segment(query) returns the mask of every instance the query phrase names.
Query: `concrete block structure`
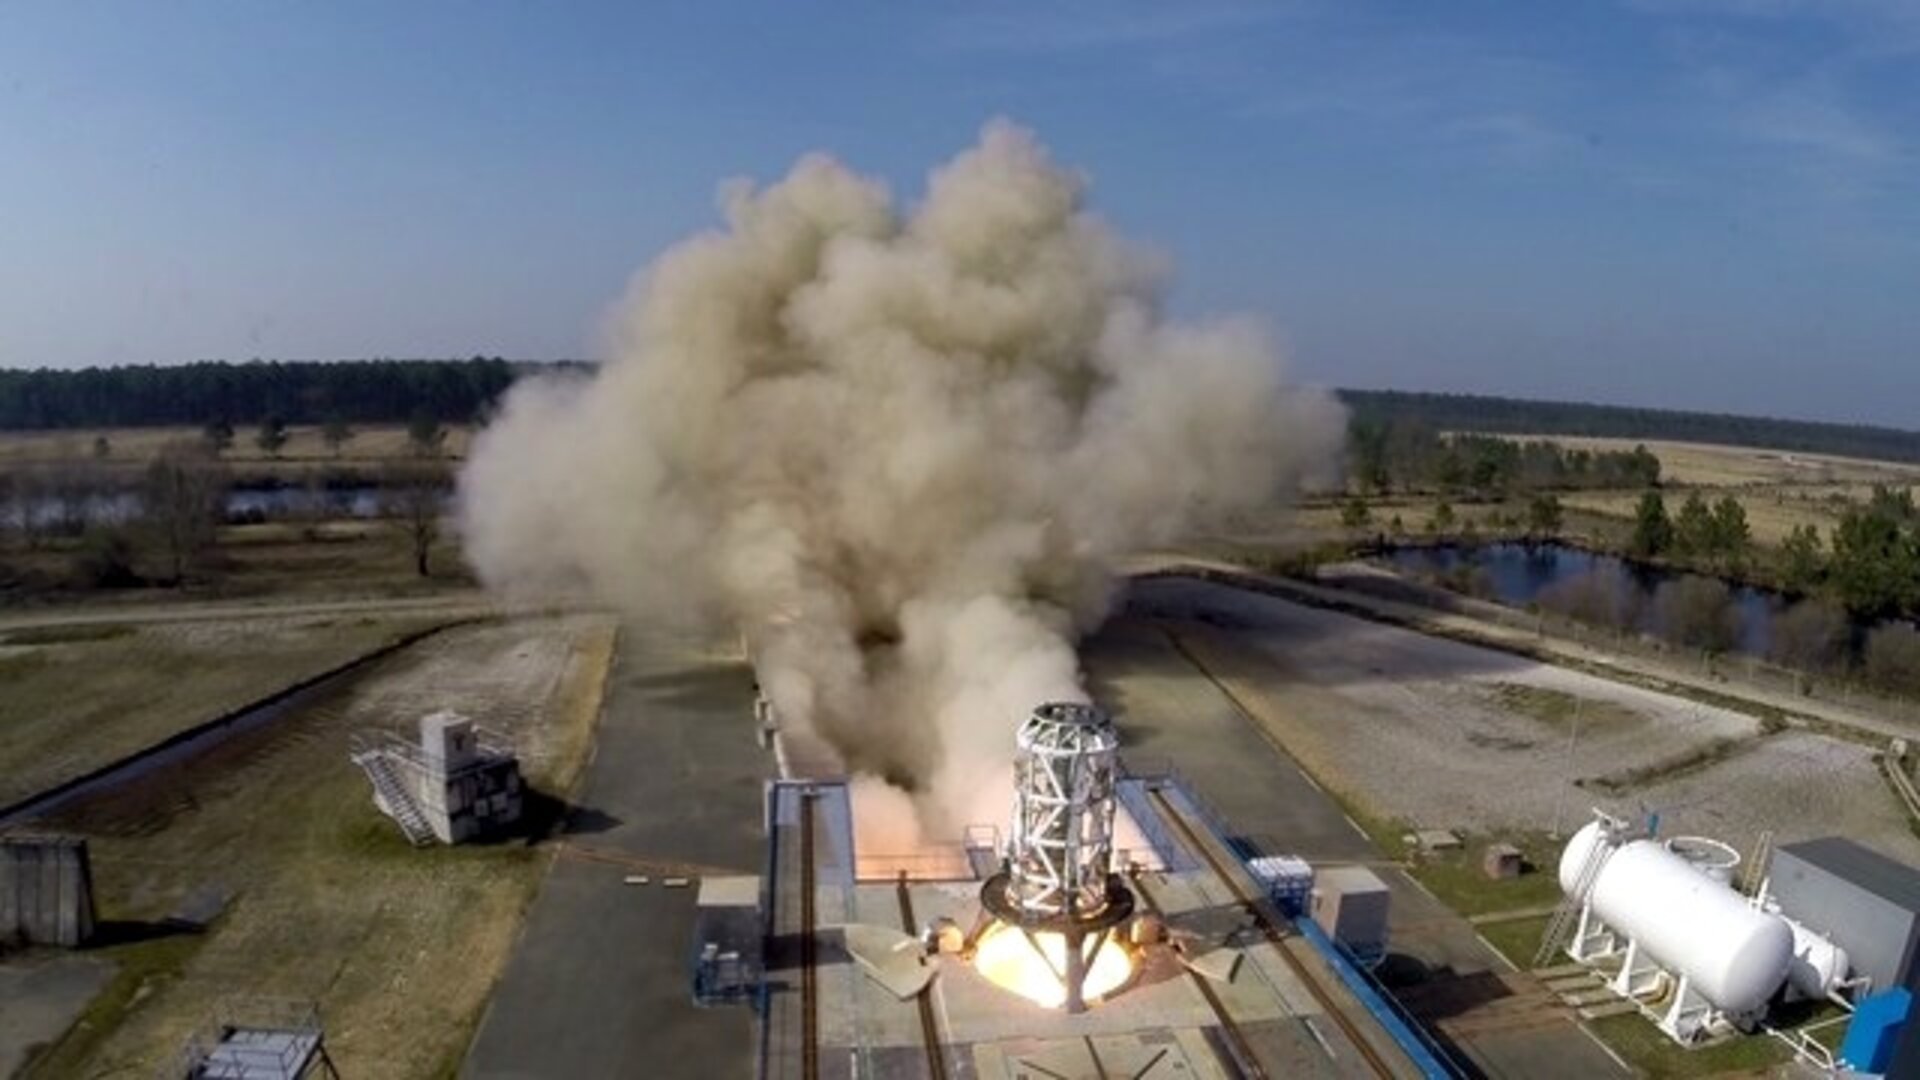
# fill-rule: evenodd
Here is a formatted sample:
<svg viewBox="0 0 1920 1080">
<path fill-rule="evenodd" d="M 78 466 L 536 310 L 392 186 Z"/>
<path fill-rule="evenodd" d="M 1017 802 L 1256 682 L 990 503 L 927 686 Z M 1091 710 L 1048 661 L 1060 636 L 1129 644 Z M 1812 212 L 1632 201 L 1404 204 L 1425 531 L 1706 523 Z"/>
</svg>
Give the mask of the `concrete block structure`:
<svg viewBox="0 0 1920 1080">
<path fill-rule="evenodd" d="M 1482 869 L 1485 876 L 1493 880 L 1507 880 L 1519 877 L 1524 869 L 1524 855 L 1516 846 L 1506 843 L 1495 843 L 1487 847 L 1483 854 Z"/>
<path fill-rule="evenodd" d="M 434 841 L 451 844 L 498 833 L 518 821 L 522 811 L 524 790 L 517 758 L 510 746 L 457 713 L 441 711 L 421 719 L 418 744 L 390 738 L 356 746 L 352 758 L 370 778 L 376 805 L 398 824 L 411 842 L 419 846 Z"/>
<path fill-rule="evenodd" d="M 1846 838 L 1831 837 L 1780 846 L 1772 858 L 1769 876 L 1770 890 L 1784 914 L 1823 933 L 1847 951 L 1855 974 L 1871 977 L 1873 990 L 1901 987 L 1920 991 L 1920 871 Z"/>
<path fill-rule="evenodd" d="M 1309 915 L 1326 935 L 1361 959 L 1378 959 L 1386 948 L 1390 894 L 1385 883 L 1368 868 L 1356 866 L 1320 868 L 1312 890 Z"/>
<path fill-rule="evenodd" d="M 0 943 L 10 940 L 36 944 L 76 947 L 89 940 L 96 924 L 87 845 L 83 839 L 62 837 L 13 836 L 0 838 Z"/>
</svg>

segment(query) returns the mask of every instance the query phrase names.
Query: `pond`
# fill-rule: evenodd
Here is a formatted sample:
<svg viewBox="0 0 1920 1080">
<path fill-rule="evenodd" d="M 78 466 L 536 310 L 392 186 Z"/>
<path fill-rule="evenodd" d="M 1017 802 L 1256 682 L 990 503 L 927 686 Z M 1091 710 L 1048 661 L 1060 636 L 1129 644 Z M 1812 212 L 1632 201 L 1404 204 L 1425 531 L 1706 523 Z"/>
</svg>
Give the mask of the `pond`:
<svg viewBox="0 0 1920 1080">
<path fill-rule="evenodd" d="M 318 489 L 299 487 L 261 488 L 230 488 L 224 499 L 224 512 L 229 520 L 270 520 L 310 516 L 372 518 L 380 515 L 380 489 L 370 484 L 344 488 Z M 141 497 L 136 491 L 96 493 L 86 496 L 80 514 L 88 523 L 111 524 L 130 522 L 141 514 Z M 42 497 L 29 504 L 29 512 L 37 525 L 56 526 L 68 517 L 68 509 L 60 499 Z"/>
<path fill-rule="evenodd" d="M 1512 607 L 1526 608 L 1545 601 L 1547 606 L 1564 609 L 1571 604 L 1607 609 L 1612 619 L 1633 630 L 1674 641 L 1671 605 L 1661 602 L 1662 593 L 1688 580 L 1721 582 L 1719 578 L 1662 569 L 1560 543 L 1495 542 L 1475 545 L 1406 546 L 1387 550 L 1378 558 L 1395 570 L 1413 577 L 1434 579 Z M 1792 603 L 1784 594 L 1747 585 L 1722 582 L 1729 589 L 1732 651 L 1762 657 L 1770 653 L 1773 620 Z M 1573 597 L 1573 590 L 1584 590 L 1585 596 Z"/>
</svg>

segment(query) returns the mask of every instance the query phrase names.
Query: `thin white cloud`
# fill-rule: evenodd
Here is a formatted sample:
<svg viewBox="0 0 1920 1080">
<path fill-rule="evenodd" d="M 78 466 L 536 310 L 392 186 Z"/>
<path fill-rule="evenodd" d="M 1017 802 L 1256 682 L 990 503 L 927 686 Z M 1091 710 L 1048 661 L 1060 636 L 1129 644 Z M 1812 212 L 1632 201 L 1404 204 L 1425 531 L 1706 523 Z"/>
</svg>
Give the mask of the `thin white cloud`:
<svg viewBox="0 0 1920 1080">
<path fill-rule="evenodd" d="M 1117 3 L 1092 0 L 1055 0 L 1051 2 L 1020 2 L 993 0 L 960 6 L 944 24 L 941 36 L 946 45 L 963 49 L 1005 52 L 1057 52 L 1089 50 L 1128 45 L 1152 45 L 1176 43 L 1223 31 L 1240 30 L 1290 17 L 1297 9 L 1286 3 L 1233 0 Z"/>
<path fill-rule="evenodd" d="M 1904 146 L 1891 132 L 1819 91 L 1800 86 L 1780 89 L 1742 109 L 1738 117 L 1741 130 L 1754 139 L 1867 166 L 1891 164 L 1906 156 Z"/>
<path fill-rule="evenodd" d="M 1463 143 L 1484 147 L 1496 156 L 1512 164 L 1537 165 L 1549 163 L 1561 155 L 1582 148 L 1584 140 L 1549 124 L 1538 117 L 1524 112 L 1502 112 L 1461 117 L 1448 123 L 1443 130 L 1447 136 Z"/>
</svg>

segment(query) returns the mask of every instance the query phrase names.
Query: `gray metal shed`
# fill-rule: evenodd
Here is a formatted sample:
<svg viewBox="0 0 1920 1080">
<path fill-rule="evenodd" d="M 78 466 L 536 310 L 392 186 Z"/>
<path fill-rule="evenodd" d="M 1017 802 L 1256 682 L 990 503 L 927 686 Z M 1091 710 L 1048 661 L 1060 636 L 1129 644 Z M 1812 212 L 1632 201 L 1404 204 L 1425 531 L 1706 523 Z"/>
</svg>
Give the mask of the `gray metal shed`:
<svg viewBox="0 0 1920 1080">
<path fill-rule="evenodd" d="M 1898 985 L 1920 991 L 1920 871 L 1846 838 L 1828 837 L 1778 847 L 1770 867 L 1771 890 L 1785 914 L 1827 934 L 1847 951 L 1855 973 L 1872 977 L 1874 989 Z"/>
</svg>

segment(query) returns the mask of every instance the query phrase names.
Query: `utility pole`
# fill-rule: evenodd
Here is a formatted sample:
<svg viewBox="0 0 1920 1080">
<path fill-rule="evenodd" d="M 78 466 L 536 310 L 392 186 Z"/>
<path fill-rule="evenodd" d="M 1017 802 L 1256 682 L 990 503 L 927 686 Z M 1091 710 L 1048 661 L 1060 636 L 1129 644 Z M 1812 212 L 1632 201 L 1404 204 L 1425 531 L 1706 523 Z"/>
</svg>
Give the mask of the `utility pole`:
<svg viewBox="0 0 1920 1080">
<path fill-rule="evenodd" d="M 1584 704 L 1584 698 L 1576 696 L 1569 738 L 1563 762 L 1564 782 L 1558 791 L 1549 836 L 1555 840 L 1561 839 L 1560 827 L 1566 794 L 1566 789 L 1573 784 L 1573 757 L 1578 738 L 1581 715 Z"/>
</svg>

